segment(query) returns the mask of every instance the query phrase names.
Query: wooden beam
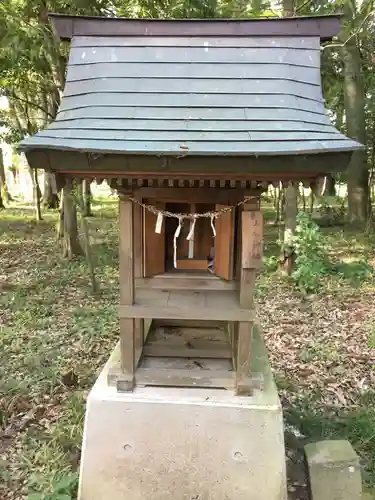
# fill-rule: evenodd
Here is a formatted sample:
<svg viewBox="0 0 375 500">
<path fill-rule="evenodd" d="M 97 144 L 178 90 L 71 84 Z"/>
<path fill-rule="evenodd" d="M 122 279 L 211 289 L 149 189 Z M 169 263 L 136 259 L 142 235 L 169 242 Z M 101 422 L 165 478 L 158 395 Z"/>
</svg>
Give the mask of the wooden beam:
<svg viewBox="0 0 375 500">
<path fill-rule="evenodd" d="M 133 236 L 133 204 L 128 195 L 121 195 L 119 198 L 119 256 L 120 278 L 120 304 L 124 306 L 132 306 L 134 299 L 134 259 Z M 134 378 L 136 353 L 134 320 L 131 316 L 126 318 L 120 318 L 120 337 L 121 367 L 123 372 L 127 374 L 129 382 L 128 386 L 128 390 L 132 390 Z"/>
<path fill-rule="evenodd" d="M 157 357 L 187 358 L 226 359 L 232 359 L 232 355 L 230 345 L 223 342 L 221 343 L 204 340 L 195 339 L 194 341 L 189 341 L 188 345 L 182 345 L 181 342 L 161 341 L 152 341 L 145 345 L 143 351 L 144 356 Z"/>
<path fill-rule="evenodd" d="M 195 387 L 219 388 L 233 390 L 235 387 L 235 378 L 233 372 L 222 370 L 207 370 L 195 371 L 187 369 L 173 369 L 145 368 L 141 367 L 136 371 L 136 382 L 137 386 L 162 386 Z"/>
<path fill-rule="evenodd" d="M 172 319 L 189 320 L 189 319 L 221 321 L 251 321 L 255 319 L 255 312 L 248 308 L 242 308 L 239 303 L 236 291 L 224 291 L 217 293 L 214 291 L 201 291 L 197 292 L 174 290 L 170 291 L 147 289 L 137 289 L 135 301 L 134 305 L 121 305 L 119 309 L 119 314 L 121 318 L 144 318 L 161 319 L 168 318 Z"/>
<path fill-rule="evenodd" d="M 183 327 L 190 328 L 202 328 L 202 320 L 182 320 L 184 321 L 173 319 L 163 319 L 155 320 L 152 324 L 157 328 L 163 326 Z M 207 328 L 221 328 L 225 327 L 227 322 L 215 321 L 205 321 L 203 325 Z"/>
<path fill-rule="evenodd" d="M 253 321 L 255 318 L 255 312 L 249 309 L 235 308 L 226 308 L 223 304 L 220 308 L 212 307 L 193 308 L 187 304 L 186 306 L 180 305 L 171 306 L 165 305 L 158 305 L 152 306 L 140 304 L 135 304 L 131 306 L 122 305 L 119 309 L 119 314 L 120 318 L 143 318 L 162 319 L 166 318 L 182 320 L 190 320 L 229 321 Z M 217 295 L 225 294 L 223 292 Z"/>
<path fill-rule="evenodd" d="M 227 282 L 217 277 L 209 275 L 207 277 L 203 276 L 181 277 L 176 272 L 176 275 L 172 277 L 169 275 L 147 278 L 135 279 L 135 286 L 137 290 L 142 288 L 149 289 L 172 290 L 209 291 L 221 291 L 238 290 L 238 283 L 234 281 Z"/>
<path fill-rule="evenodd" d="M 139 190 L 143 198 L 154 198 L 159 200 L 176 202 L 177 199 L 179 202 L 196 203 L 238 203 L 244 196 L 244 190 L 240 189 L 197 188 L 154 188 L 146 187 Z"/>
<path fill-rule="evenodd" d="M 70 40 L 75 36 L 93 36 L 97 37 L 106 36 L 114 37 L 145 36 L 179 37 L 183 36 L 222 37 L 242 36 L 253 37 L 259 36 L 263 37 L 290 36 L 306 37 L 311 36 L 318 37 L 323 41 L 331 40 L 333 36 L 337 35 L 340 29 L 341 14 L 320 16 L 252 19 L 217 19 L 211 20 L 175 19 L 171 20 L 149 19 L 130 19 L 115 17 L 78 16 L 50 13 L 48 16 L 52 23 L 56 35 L 63 40 Z"/>
<path fill-rule="evenodd" d="M 186 179 L 269 180 L 301 180 L 318 177 L 326 172 L 328 167 L 332 172 L 345 170 L 350 160 L 352 152 L 332 152 L 315 154 L 281 155 L 260 157 L 250 156 L 186 156 L 181 158 L 152 155 L 103 154 L 88 161 L 89 154 L 86 152 L 49 150 L 47 157 L 44 151 L 31 151 L 26 155 L 32 168 L 48 168 L 52 164 L 54 171 L 94 176 L 102 174 L 106 177 L 122 177 L 138 179 L 156 179 L 161 178 Z"/>
<path fill-rule="evenodd" d="M 197 270 L 206 271 L 208 265 L 207 260 L 199 259 L 195 259 L 191 258 L 193 259 L 178 259 L 177 262 L 177 269 L 182 270 Z M 194 242 L 193 241 L 189 241 L 189 244 Z"/>
</svg>

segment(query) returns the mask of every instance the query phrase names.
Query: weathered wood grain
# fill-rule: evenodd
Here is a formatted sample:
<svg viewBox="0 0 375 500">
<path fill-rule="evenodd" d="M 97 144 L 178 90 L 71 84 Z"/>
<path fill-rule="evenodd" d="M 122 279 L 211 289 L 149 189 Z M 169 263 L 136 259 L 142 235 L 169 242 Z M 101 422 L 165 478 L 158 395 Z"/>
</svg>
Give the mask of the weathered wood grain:
<svg viewBox="0 0 375 500">
<path fill-rule="evenodd" d="M 223 279 L 230 281 L 233 277 L 234 257 L 233 253 L 234 251 L 233 245 L 234 237 L 234 225 L 235 215 L 234 210 L 230 210 L 224 213 L 223 213 L 216 219 L 215 224 L 216 235 L 214 239 L 214 270 L 215 274 Z M 226 205 L 217 204 L 214 210 L 219 211 L 229 207 Z"/>
<path fill-rule="evenodd" d="M 157 274 L 163 273 L 165 270 L 165 219 L 163 223 L 160 234 L 155 232 L 155 227 L 157 219 L 156 215 L 147 210 L 143 210 L 144 227 L 143 240 L 145 243 L 143 250 L 144 254 L 144 277 L 150 277 Z M 155 206 L 161 209 L 166 205 L 159 201 Z"/>
<path fill-rule="evenodd" d="M 242 268 L 247 269 L 258 269 L 262 266 L 263 248 L 263 217 L 260 211 L 248 211 L 246 210 L 242 212 Z"/>
<path fill-rule="evenodd" d="M 132 306 L 134 299 L 134 275 L 133 220 L 133 204 L 128 195 L 123 195 L 119 197 L 119 255 L 120 281 L 122 284 L 120 292 L 120 303 L 125 306 Z M 122 370 L 131 376 L 135 370 L 136 344 L 135 339 L 135 327 L 133 318 L 120 318 L 120 340 L 121 362 Z"/>
<path fill-rule="evenodd" d="M 239 287 L 238 283 L 233 281 L 225 281 L 217 277 L 213 276 L 214 279 L 209 279 L 204 276 L 196 276 L 192 278 L 181 277 L 176 273 L 172 279 L 170 275 L 163 277 L 157 277 L 142 279 L 135 279 L 135 286 L 138 290 L 142 288 L 149 289 L 157 289 L 170 291 L 175 290 L 206 291 L 222 291 L 237 290 Z"/>
<path fill-rule="evenodd" d="M 145 318 L 162 319 L 167 318 L 185 320 L 201 320 L 226 321 L 250 321 L 254 319 L 255 315 L 254 311 L 247 308 L 241 308 L 239 304 L 236 292 L 191 292 L 173 291 L 167 292 L 160 290 L 137 290 L 136 299 L 134 305 L 121 305 L 119 308 L 119 314 L 121 318 Z"/>
</svg>

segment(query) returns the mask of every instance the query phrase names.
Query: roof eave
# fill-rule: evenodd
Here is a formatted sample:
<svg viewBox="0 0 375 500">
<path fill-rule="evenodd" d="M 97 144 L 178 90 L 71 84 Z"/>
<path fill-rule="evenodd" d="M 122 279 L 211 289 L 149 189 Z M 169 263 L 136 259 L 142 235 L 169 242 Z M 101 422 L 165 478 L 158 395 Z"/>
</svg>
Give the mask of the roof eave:
<svg viewBox="0 0 375 500">
<path fill-rule="evenodd" d="M 340 30 L 342 14 L 319 16 L 287 17 L 240 19 L 176 19 L 170 20 L 148 19 L 132 19 L 113 17 L 71 16 L 62 14 L 50 13 L 49 17 L 52 23 L 54 31 L 61 40 L 68 41 L 74 36 L 220 36 L 318 36 L 323 42 L 331 40 Z"/>
</svg>

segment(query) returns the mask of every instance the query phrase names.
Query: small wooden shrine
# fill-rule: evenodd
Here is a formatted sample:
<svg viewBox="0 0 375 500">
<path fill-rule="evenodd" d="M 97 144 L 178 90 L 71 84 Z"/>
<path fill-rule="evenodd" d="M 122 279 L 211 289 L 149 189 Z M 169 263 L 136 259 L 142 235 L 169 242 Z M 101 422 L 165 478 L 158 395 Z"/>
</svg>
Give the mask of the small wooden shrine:
<svg viewBox="0 0 375 500">
<path fill-rule="evenodd" d="M 113 18 L 89 18 L 52 15 L 51 19 L 58 37 L 72 42 L 64 96 L 56 119 L 47 129 L 23 141 L 21 145 L 31 166 L 53 172 L 61 179 L 105 179 L 119 192 L 120 332 L 121 357 L 118 370 L 110 374 L 109 383 L 115 383 L 119 391 L 130 391 L 138 385 L 226 388 L 245 396 L 262 383 L 251 367 L 251 345 L 256 316 L 253 297 L 256 273 L 262 262 L 263 220 L 260 208 L 260 195 L 271 182 L 303 182 L 308 185 L 326 173 L 345 170 L 353 151 L 361 146 L 344 136 L 333 127 L 324 109 L 320 78 L 320 42 L 328 40 L 340 30 L 340 16 L 305 18 L 230 20 L 132 20 Z M 213 257 L 212 273 L 208 268 Z"/>
</svg>

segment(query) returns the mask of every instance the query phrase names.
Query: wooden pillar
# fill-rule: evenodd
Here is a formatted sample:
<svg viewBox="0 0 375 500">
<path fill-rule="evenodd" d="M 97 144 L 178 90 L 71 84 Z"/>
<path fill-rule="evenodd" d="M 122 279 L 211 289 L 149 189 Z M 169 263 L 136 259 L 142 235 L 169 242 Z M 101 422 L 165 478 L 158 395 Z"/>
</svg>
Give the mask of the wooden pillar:
<svg viewBox="0 0 375 500">
<path fill-rule="evenodd" d="M 262 262 L 263 246 L 263 218 L 260 209 L 260 197 L 250 199 L 245 205 L 241 217 L 241 266 L 240 289 L 240 304 L 242 308 L 254 309 L 254 290 L 257 271 Z M 253 322 L 238 322 L 237 363 L 236 368 L 237 372 L 236 391 L 238 395 L 250 395 L 252 391 L 251 382 L 251 368 L 250 364 L 251 354 L 251 346 L 253 327 Z"/>
<path fill-rule="evenodd" d="M 119 257 L 120 279 L 120 305 L 132 305 L 134 300 L 134 256 L 133 203 L 130 199 L 130 195 L 120 194 L 119 197 Z M 120 320 L 120 337 L 121 367 L 124 374 L 124 381 L 121 382 L 121 390 L 132 390 L 134 385 L 135 359 L 135 334 L 134 319 L 130 318 L 124 318 Z"/>
<path fill-rule="evenodd" d="M 134 278 L 143 278 L 143 232 L 142 207 L 137 203 L 133 203 L 133 217 L 134 239 Z M 141 355 L 145 339 L 144 338 L 144 319 L 135 319 L 135 341 L 136 363 L 137 365 Z M 134 198 L 141 202 L 142 198 L 139 192 L 134 193 Z"/>
</svg>

